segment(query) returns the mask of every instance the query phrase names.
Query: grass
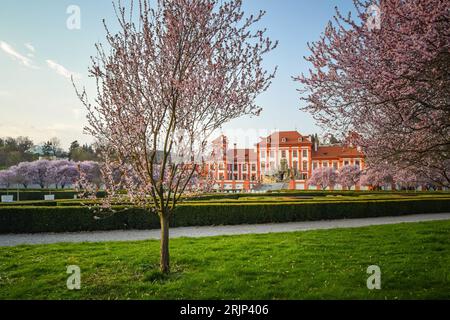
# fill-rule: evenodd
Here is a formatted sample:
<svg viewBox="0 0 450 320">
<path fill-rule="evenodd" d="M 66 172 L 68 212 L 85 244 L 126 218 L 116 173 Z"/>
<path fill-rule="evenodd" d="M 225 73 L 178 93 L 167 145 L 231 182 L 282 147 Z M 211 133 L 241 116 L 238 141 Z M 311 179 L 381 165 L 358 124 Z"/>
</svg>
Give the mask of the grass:
<svg viewBox="0 0 450 320">
<path fill-rule="evenodd" d="M 353 229 L 343 229 L 281 234 L 235 236 L 198 239 L 174 239 L 171 243 L 173 273 L 166 277 L 158 272 L 159 243 L 155 241 L 121 243 L 65 244 L 0 248 L 0 299 L 7 299 L 450 299 L 450 221 L 381 226 Z M 66 287 L 66 268 L 69 264 L 81 266 L 82 288 L 78 291 L 69 291 Z M 366 286 L 367 268 L 371 265 L 379 265 L 382 271 L 382 291 L 369 291 Z"/>
</svg>

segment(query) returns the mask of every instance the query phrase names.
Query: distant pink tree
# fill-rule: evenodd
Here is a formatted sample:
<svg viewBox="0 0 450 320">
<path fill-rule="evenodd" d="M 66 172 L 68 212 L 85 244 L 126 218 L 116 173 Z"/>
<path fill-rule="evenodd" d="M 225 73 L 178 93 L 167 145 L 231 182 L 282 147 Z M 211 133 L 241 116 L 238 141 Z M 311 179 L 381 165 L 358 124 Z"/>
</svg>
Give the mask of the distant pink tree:
<svg viewBox="0 0 450 320">
<path fill-rule="evenodd" d="M 59 187 L 64 188 L 69 185 L 70 186 L 75 186 L 75 185 L 79 179 L 80 175 L 77 164 L 73 162 L 69 161 L 63 161 L 65 162 L 60 162 L 58 166 L 57 165 L 55 184 L 61 186 Z"/>
<path fill-rule="evenodd" d="M 42 188 L 44 188 L 48 186 L 50 170 L 50 161 L 48 160 L 39 160 L 31 163 L 30 171 L 29 172 L 32 183 L 38 185 Z"/>
<path fill-rule="evenodd" d="M 363 186 L 371 187 L 375 189 L 381 189 L 382 187 L 389 186 L 393 184 L 393 178 L 392 174 L 387 166 L 384 167 L 370 168 L 361 173 L 360 184 Z"/>
<path fill-rule="evenodd" d="M 406 169 L 401 169 L 403 170 L 398 170 L 394 175 L 394 180 L 395 182 L 400 188 L 408 190 L 411 189 L 415 189 L 420 186 L 422 181 L 421 182 L 420 176 L 417 175 L 414 171 Z"/>
<path fill-rule="evenodd" d="M 0 186 L 2 186 L 8 189 L 15 183 L 15 173 L 13 168 L 13 170 L 9 169 L 5 170 L 0 171 Z"/>
<path fill-rule="evenodd" d="M 100 165 L 98 162 L 90 161 L 84 161 L 77 164 L 78 170 L 80 175 L 83 177 L 84 181 L 95 186 L 96 191 L 98 191 L 103 183 L 103 180 Z"/>
<path fill-rule="evenodd" d="M 18 166 L 13 167 L 15 178 L 15 183 L 21 185 L 25 188 L 27 188 L 33 182 L 31 173 L 32 163 L 30 162 L 23 162 L 16 165 Z"/>
<path fill-rule="evenodd" d="M 265 12 L 245 17 L 241 0 L 222 1 L 218 0 L 158 0 L 155 7 L 150 7 L 150 0 L 138 1 L 137 16 L 129 18 L 128 10 L 119 4 L 117 17 L 121 31 L 113 35 L 107 27 L 107 49 L 101 44 L 97 45 L 98 55 L 92 59 L 90 74 L 97 82 L 96 104 L 90 104 L 86 91 L 77 91 L 79 97 L 88 110 L 88 126 L 85 130 L 104 145 L 102 169 L 107 195 L 102 206 L 110 206 L 118 202 L 129 201 L 159 216 L 161 227 L 161 271 L 166 273 L 170 271 L 169 254 L 169 221 L 183 195 L 195 193 L 209 185 L 204 178 L 204 159 L 209 155 L 207 151 L 208 139 L 224 124 L 243 115 L 258 115 L 262 109 L 254 103 L 256 97 L 267 89 L 274 74 L 266 71 L 263 66 L 263 56 L 277 46 L 254 26 L 263 16 Z"/>
<path fill-rule="evenodd" d="M 450 157 L 450 107 L 449 103 L 450 89 L 450 2 L 446 0 L 396 0 L 368 1 L 354 0 L 357 17 L 343 15 L 338 9 L 334 21 L 329 23 L 320 39 L 309 45 L 311 55 L 306 58 L 312 65 L 310 72 L 297 78 L 302 85 L 302 99 L 308 103 L 303 109 L 310 112 L 328 130 L 335 133 L 357 132 L 356 143 L 362 147 L 369 160 L 376 164 L 387 162 L 396 169 L 434 167 L 433 173 L 441 176 L 440 181 L 450 186 L 450 169 L 447 164 Z M 375 21 L 370 12 L 377 14 Z"/>
<path fill-rule="evenodd" d="M 359 166 L 348 165 L 341 168 L 340 169 L 338 173 L 337 179 L 337 183 L 341 185 L 344 189 L 350 189 L 358 184 L 361 176 L 361 171 Z"/>
<path fill-rule="evenodd" d="M 329 167 L 324 167 L 314 170 L 312 175 L 309 181 L 309 184 L 315 186 L 320 186 L 321 190 L 327 190 L 325 189 L 330 188 L 334 187 L 337 181 L 337 177 L 338 177 L 336 172 L 333 168 Z"/>
</svg>

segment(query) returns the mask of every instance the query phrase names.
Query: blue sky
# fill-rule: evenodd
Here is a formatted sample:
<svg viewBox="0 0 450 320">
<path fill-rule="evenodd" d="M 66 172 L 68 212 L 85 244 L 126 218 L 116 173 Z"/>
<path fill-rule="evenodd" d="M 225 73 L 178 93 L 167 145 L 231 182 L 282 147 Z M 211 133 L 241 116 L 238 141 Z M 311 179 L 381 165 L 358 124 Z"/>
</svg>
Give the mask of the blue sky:
<svg viewBox="0 0 450 320">
<path fill-rule="evenodd" d="M 105 34 L 102 23 L 103 18 L 115 25 L 111 0 L 2 0 L 0 11 L 0 136 L 28 135 L 37 143 L 55 136 L 60 138 L 65 149 L 73 139 L 85 142 L 91 141 L 90 137 L 83 135 L 82 129 L 85 124 L 84 110 L 76 97 L 71 82 L 66 78 L 71 74 L 75 75 L 78 83 L 87 85 L 89 90 L 91 82 L 87 77 L 90 56 L 95 54 L 94 43 L 104 40 Z M 258 102 L 263 108 L 263 113 L 257 118 L 244 117 L 226 125 L 223 131 L 239 144 L 250 146 L 268 130 L 297 130 L 305 134 L 320 132 L 309 115 L 298 110 L 301 104 L 297 90 L 298 85 L 292 81 L 292 77 L 308 70 L 308 64 L 303 60 L 303 56 L 308 55 L 307 42 L 316 40 L 334 13 L 335 5 L 345 12 L 352 9 L 352 0 L 243 0 L 246 13 L 254 13 L 261 9 L 266 10 L 267 14 L 259 26 L 267 27 L 270 38 L 280 41 L 279 47 L 266 58 L 266 66 L 271 67 L 278 65 L 279 69 L 277 76 L 269 90 L 258 98 Z M 70 30 L 65 26 L 69 15 L 66 11 L 70 5 L 78 5 L 81 11 L 81 30 Z"/>
</svg>

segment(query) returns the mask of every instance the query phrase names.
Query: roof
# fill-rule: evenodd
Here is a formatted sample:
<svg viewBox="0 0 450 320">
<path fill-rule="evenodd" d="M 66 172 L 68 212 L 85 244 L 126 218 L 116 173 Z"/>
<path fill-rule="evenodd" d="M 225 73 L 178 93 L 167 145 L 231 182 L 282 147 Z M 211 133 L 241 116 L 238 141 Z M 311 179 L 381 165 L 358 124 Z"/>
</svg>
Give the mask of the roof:
<svg viewBox="0 0 450 320">
<path fill-rule="evenodd" d="M 245 161 L 256 162 L 257 160 L 257 154 L 254 150 L 250 149 L 229 149 L 227 152 L 227 161 L 229 162 L 233 162 L 236 160 L 239 162 L 247 162 Z"/>
<path fill-rule="evenodd" d="M 281 131 L 280 132 L 276 132 L 267 137 L 262 139 L 263 140 L 257 144 L 261 146 L 274 145 L 282 147 L 283 146 L 295 146 L 301 144 L 305 144 L 307 145 L 312 143 L 309 137 L 301 135 L 298 131 Z"/>
<path fill-rule="evenodd" d="M 317 151 L 313 150 L 312 153 L 312 159 L 330 159 L 347 158 L 364 157 L 364 154 L 354 147 L 338 146 L 319 146 Z"/>
</svg>

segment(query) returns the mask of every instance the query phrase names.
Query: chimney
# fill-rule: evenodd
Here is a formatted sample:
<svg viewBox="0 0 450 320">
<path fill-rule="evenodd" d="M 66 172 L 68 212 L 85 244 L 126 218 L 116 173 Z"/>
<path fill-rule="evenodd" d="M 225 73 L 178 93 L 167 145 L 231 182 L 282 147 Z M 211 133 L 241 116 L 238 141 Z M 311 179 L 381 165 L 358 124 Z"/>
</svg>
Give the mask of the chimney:
<svg viewBox="0 0 450 320">
<path fill-rule="evenodd" d="M 316 153 L 318 150 L 318 139 L 314 139 L 314 149 Z"/>
</svg>

